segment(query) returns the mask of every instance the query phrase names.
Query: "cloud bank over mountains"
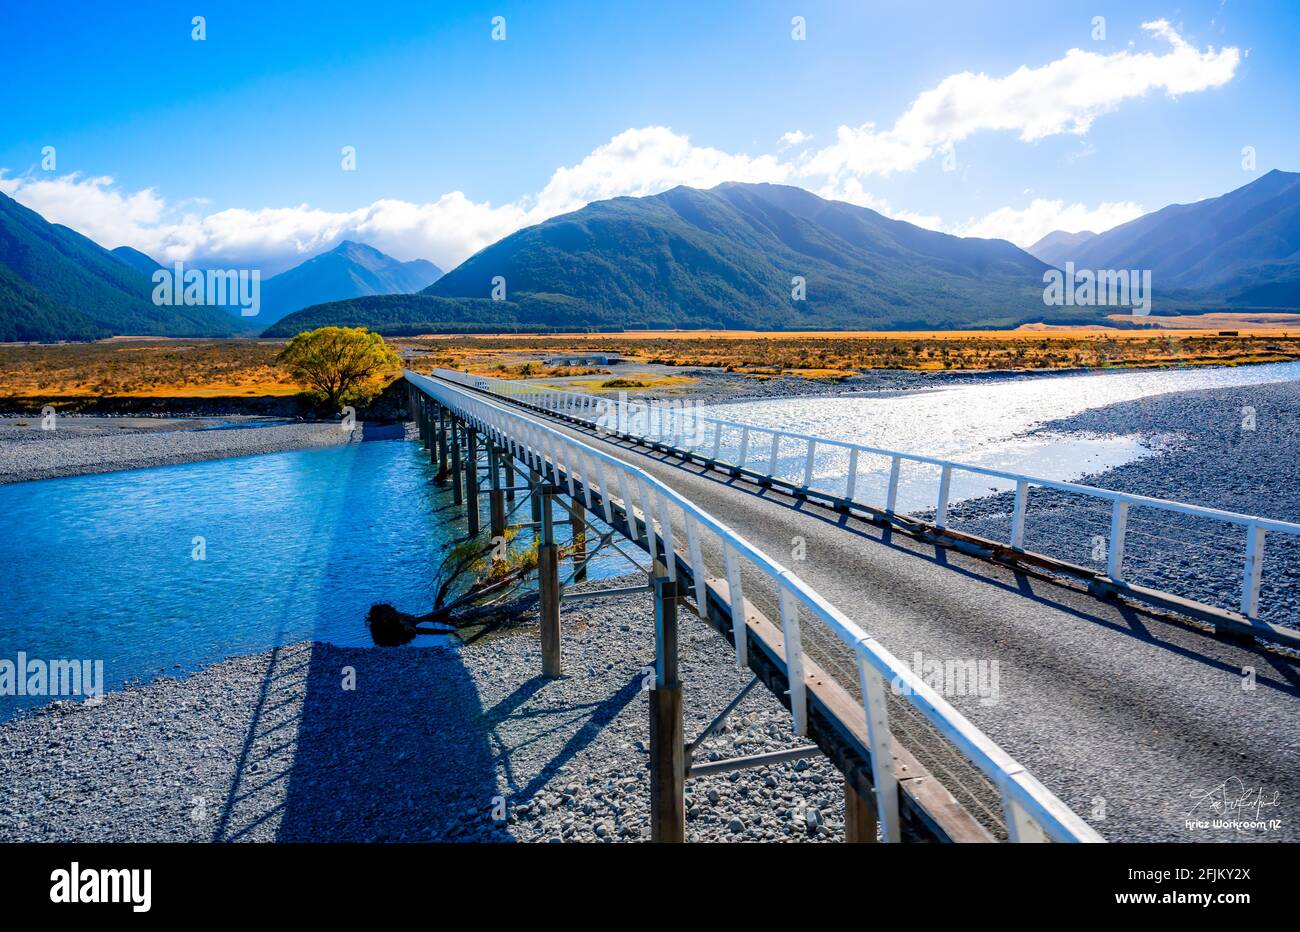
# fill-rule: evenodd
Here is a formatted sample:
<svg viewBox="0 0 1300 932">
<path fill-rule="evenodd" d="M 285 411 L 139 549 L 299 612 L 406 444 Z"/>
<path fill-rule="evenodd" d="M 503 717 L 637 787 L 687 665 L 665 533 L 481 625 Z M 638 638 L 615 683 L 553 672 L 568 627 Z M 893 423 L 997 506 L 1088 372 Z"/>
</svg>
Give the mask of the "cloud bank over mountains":
<svg viewBox="0 0 1300 932">
<path fill-rule="evenodd" d="M 1156 20 L 1141 27 L 1169 47 L 1159 52 L 1120 51 L 1109 55 L 1075 49 L 1040 67 L 1023 66 L 1002 77 L 964 72 L 949 76 L 916 97 L 888 130 L 871 123 L 838 127 L 833 142 L 819 148 L 810 144 L 815 137 L 796 128 L 780 138 L 773 153 L 752 156 L 699 145 L 664 125 L 625 129 L 571 166 L 557 168 L 542 189 L 497 206 L 454 190 L 424 204 L 386 198 L 350 211 L 326 211 L 309 205 L 204 211 L 203 201 L 169 202 L 155 190 L 125 191 L 108 176 L 0 175 L 0 190 L 51 220 L 72 227 L 107 247 L 130 245 L 165 263 L 180 260 L 198 264 L 258 267 L 272 275 L 346 239 L 363 241 L 401 260 L 427 258 L 447 269 L 518 229 L 608 197 L 653 195 L 678 185 L 708 188 L 725 181 L 793 183 L 826 197 L 850 201 L 912 223 L 961 235 L 1008 239 L 1024 247 L 1054 229 L 1102 231 L 1141 215 L 1143 208 L 1132 202 L 1087 204 L 1037 197 L 1026 207 L 1007 206 L 965 222 L 908 212 L 870 194 L 870 178 L 914 171 L 933 158 L 950 156 L 956 144 L 984 131 L 1010 133 L 1028 144 L 1056 135 L 1085 136 L 1095 121 L 1128 101 L 1156 92 L 1173 98 L 1222 86 L 1233 79 L 1244 54 L 1235 47 L 1199 49 L 1189 44 L 1167 20 Z"/>
</svg>

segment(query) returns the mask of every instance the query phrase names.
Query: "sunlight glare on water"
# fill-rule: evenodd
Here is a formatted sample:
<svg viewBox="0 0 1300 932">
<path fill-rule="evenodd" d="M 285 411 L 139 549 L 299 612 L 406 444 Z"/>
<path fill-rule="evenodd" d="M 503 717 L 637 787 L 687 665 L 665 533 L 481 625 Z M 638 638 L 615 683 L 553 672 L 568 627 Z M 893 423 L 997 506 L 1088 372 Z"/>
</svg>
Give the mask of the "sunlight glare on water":
<svg viewBox="0 0 1300 932">
<path fill-rule="evenodd" d="M 876 392 L 829 397 L 810 397 L 731 403 L 704 407 L 701 412 L 709 416 L 934 457 L 1055 480 L 1070 480 L 1118 466 L 1151 453 L 1136 435 L 1098 436 L 1037 431 L 1043 424 L 1097 407 L 1172 392 L 1266 383 L 1300 378 L 1300 361 L 1235 368 L 1117 371 L 961 384 L 920 392 Z M 905 510 L 933 505 L 934 478 L 925 467 L 910 467 L 900 486 L 900 507 Z M 829 453 L 817 457 L 815 486 L 842 490 L 848 462 L 845 454 Z M 952 502 L 1008 486 L 984 479 L 954 476 Z M 863 462 L 863 489 L 878 482 L 886 461 Z M 1169 424 L 1170 433 L 1180 425 Z"/>
</svg>

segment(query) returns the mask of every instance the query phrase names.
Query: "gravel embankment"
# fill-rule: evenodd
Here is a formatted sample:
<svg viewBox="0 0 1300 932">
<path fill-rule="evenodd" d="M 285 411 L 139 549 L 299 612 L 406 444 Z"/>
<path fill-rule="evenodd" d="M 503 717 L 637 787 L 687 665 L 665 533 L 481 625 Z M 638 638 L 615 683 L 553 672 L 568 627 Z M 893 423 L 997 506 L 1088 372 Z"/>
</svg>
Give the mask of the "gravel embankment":
<svg viewBox="0 0 1300 932">
<path fill-rule="evenodd" d="M 339 422 L 269 422 L 250 419 L 163 419 L 60 416 L 52 430 L 41 430 L 41 417 L 0 419 L 0 483 L 7 483 L 167 465 L 331 445 L 362 440 L 362 424 L 350 430 L 342 430 Z M 215 425 L 232 422 L 249 425 L 211 430 Z M 402 427 L 397 426 L 395 436 L 401 436 Z"/>
<path fill-rule="evenodd" d="M 344 649 L 310 641 L 222 662 L 185 679 L 166 679 L 108 694 L 99 704 L 62 703 L 0 725 L 0 841 L 632 841 L 649 839 L 648 704 L 641 684 L 654 655 L 652 605 L 647 595 L 568 605 L 564 613 L 564 678 L 543 680 L 533 613 L 522 616 L 525 627 L 459 649 Z M 832 841 L 842 839 L 843 790 L 839 775 L 824 758 L 692 780 L 687 784 L 688 836 L 693 841 Z M 688 739 L 699 732 L 747 680 L 722 641 L 687 611 L 681 615 L 681 665 Z M 755 688 L 700 753 L 710 759 L 796 746 L 788 715 L 762 687 Z M 343 688 L 351 669 L 356 689 Z"/>
<path fill-rule="evenodd" d="M 1097 487 L 1294 522 L 1300 518 L 1300 383 L 1292 381 L 1249 386 L 1171 393 L 1102 407 L 1044 425 L 1041 430 L 1117 435 L 1136 434 L 1149 439 L 1157 453 L 1126 465 L 1082 478 L 1079 482 Z M 1232 525 L 1145 508 L 1131 510 L 1124 562 L 1127 579 L 1228 608 L 1237 608 L 1245 546 L 1245 530 Z M 1109 505 L 1045 490 L 1031 492 L 1027 547 L 1086 565 L 1104 566 L 1105 554 L 1096 538 L 1109 535 Z M 1276 532 L 1267 536 L 1260 614 L 1265 620 L 1300 627 L 1300 539 Z M 960 530 L 1005 539 L 1012 503 L 1010 493 L 964 503 L 949 510 L 952 526 Z"/>
</svg>

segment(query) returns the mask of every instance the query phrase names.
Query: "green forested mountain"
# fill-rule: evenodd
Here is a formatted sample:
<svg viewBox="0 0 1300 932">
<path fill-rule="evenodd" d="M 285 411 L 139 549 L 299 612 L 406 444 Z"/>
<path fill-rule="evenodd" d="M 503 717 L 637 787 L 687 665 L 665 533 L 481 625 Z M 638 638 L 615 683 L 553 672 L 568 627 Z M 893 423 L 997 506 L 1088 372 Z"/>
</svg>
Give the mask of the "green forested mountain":
<svg viewBox="0 0 1300 932">
<path fill-rule="evenodd" d="M 525 295 L 516 300 L 501 301 L 479 298 L 447 298 L 425 294 L 408 295 L 376 295 L 316 305 L 287 316 L 263 331 L 265 337 L 285 337 L 322 326 L 362 326 L 387 335 L 410 335 L 439 332 L 529 332 L 559 329 L 580 330 L 591 326 L 585 309 L 579 302 L 563 296 Z"/>
<path fill-rule="evenodd" d="M 481 251 L 424 291 L 446 297 L 488 297 L 494 276 L 504 277 L 508 297 L 534 293 L 567 295 L 587 307 L 594 325 L 805 329 L 815 327 L 889 329 L 916 326 L 1006 326 L 1051 315 L 1042 300 L 1042 263 L 1006 241 L 962 238 L 926 230 L 847 203 L 825 200 L 797 187 L 728 183 L 706 191 L 681 186 L 657 196 L 606 200 L 518 232 Z M 804 301 L 792 298 L 796 276 L 804 280 Z"/>
<path fill-rule="evenodd" d="M 288 333 L 306 324 L 332 322 L 331 314 L 346 313 L 350 322 L 385 329 L 419 320 L 561 328 L 631 328 L 716 327 L 761 329 L 955 327 L 1013 325 L 1029 320 L 1076 319 L 1087 310 L 1045 307 L 1042 298 L 1044 264 L 1005 241 L 960 238 L 923 229 L 847 203 L 828 201 L 801 189 L 783 186 L 727 183 L 707 191 L 680 187 L 656 196 L 602 201 L 518 232 L 479 252 L 422 292 L 420 298 L 454 299 L 470 303 L 431 305 L 415 299 L 354 302 L 308 308 L 267 333 Z M 488 302 L 497 276 L 505 279 L 506 302 Z M 803 279 L 804 300 L 795 300 L 796 277 Z"/>
<path fill-rule="evenodd" d="M 436 265 L 425 260 L 402 262 L 368 245 L 345 240 L 329 251 L 319 254 L 295 267 L 265 280 L 262 284 L 262 307 L 258 319 L 271 324 L 292 312 L 314 305 L 332 301 L 343 301 L 362 296 L 417 292 L 436 280 L 443 273 Z"/>
<path fill-rule="evenodd" d="M 102 334 L 181 336 L 223 336 L 247 332 L 248 327 L 218 308 L 199 306 L 155 306 L 150 299 L 152 287 L 149 278 L 91 240 L 66 227 L 45 221 L 40 215 L 0 193 L 0 267 L 42 296 L 39 301 L 26 291 L 24 300 L 0 301 L 0 331 L 12 330 L 21 324 L 31 332 L 29 339 L 54 340 L 83 338 L 87 320 Z M 18 292 L 11 280 L 5 294 Z"/>
<path fill-rule="evenodd" d="M 1058 256 L 1061 265 L 1068 258 L 1080 269 L 1150 269 L 1158 306 L 1174 303 L 1234 309 L 1249 307 L 1285 310 L 1300 308 L 1300 173 L 1273 170 L 1251 183 L 1220 196 L 1189 204 L 1171 205 L 1104 232 Z"/>
<path fill-rule="evenodd" d="M 6 266 L 0 263 L 0 342 L 67 340 L 89 340 L 110 336 L 108 330 L 88 318 L 58 303 L 20 278 Z"/>
<path fill-rule="evenodd" d="M 114 256 L 139 272 L 149 277 L 157 270 L 164 268 L 161 264 L 147 254 L 128 246 L 119 246 L 110 251 Z"/>
</svg>

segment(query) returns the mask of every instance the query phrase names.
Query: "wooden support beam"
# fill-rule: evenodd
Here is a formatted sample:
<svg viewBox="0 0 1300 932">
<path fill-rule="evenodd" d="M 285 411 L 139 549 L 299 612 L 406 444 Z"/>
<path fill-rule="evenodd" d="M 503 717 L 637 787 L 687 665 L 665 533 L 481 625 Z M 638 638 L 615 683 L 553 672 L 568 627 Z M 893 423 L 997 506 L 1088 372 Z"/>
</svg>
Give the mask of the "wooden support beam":
<svg viewBox="0 0 1300 932">
<path fill-rule="evenodd" d="M 845 843 L 874 843 L 878 841 L 876 808 L 872 800 L 864 798 L 849 780 L 845 779 L 844 784 L 845 806 Z"/>
<path fill-rule="evenodd" d="M 428 448 L 430 457 L 430 463 L 436 467 L 438 458 L 439 441 L 437 428 L 440 416 L 440 410 L 441 406 L 435 403 L 431 407 L 428 416 L 429 438 Z"/>
<path fill-rule="evenodd" d="M 680 843 L 685 841 L 685 816 L 684 793 L 685 771 L 685 745 L 682 715 L 682 692 L 678 670 L 678 585 L 664 576 L 657 576 L 653 581 L 655 596 L 656 671 L 655 687 L 650 694 L 650 765 L 652 842 Z"/>
<path fill-rule="evenodd" d="M 429 453 L 430 464 L 436 465 L 438 457 L 438 440 L 437 421 L 441 406 L 431 402 L 428 407 L 425 418 L 427 434 L 427 446 Z"/>
<path fill-rule="evenodd" d="M 575 507 L 570 516 L 573 573 L 572 581 L 576 583 L 586 580 L 587 576 L 586 559 L 587 555 L 586 536 L 586 523 L 582 516 L 582 508 L 575 503 Z"/>
<path fill-rule="evenodd" d="M 477 461 L 478 457 L 477 434 L 475 430 L 466 426 L 467 442 L 467 455 L 465 465 L 467 519 L 469 536 L 476 536 L 480 529 L 479 488 Z"/>
<path fill-rule="evenodd" d="M 436 430 L 438 441 L 438 469 L 436 477 L 439 482 L 445 481 L 448 475 L 448 433 L 450 418 L 450 412 L 439 405 L 438 412 L 438 419 Z"/>
<path fill-rule="evenodd" d="M 529 470 L 529 480 L 532 490 L 530 494 L 531 522 L 535 524 L 540 523 L 542 519 L 541 515 L 542 507 L 541 495 L 539 490 L 541 485 L 541 478 L 540 474 L 533 470 Z"/>
<path fill-rule="evenodd" d="M 459 434 L 463 429 L 459 424 L 458 419 L 452 417 L 451 422 L 451 475 L 453 487 L 453 501 L 455 505 L 463 504 L 462 475 Z"/>
<path fill-rule="evenodd" d="M 489 445 L 488 450 L 489 471 L 491 488 L 489 495 L 490 529 L 494 544 L 497 538 L 504 538 L 506 530 L 506 512 L 504 492 L 502 488 L 500 467 L 503 454 L 493 445 Z"/>
<path fill-rule="evenodd" d="M 560 614 L 559 549 L 555 542 L 552 515 L 552 499 L 556 492 L 552 485 L 543 485 L 541 489 L 542 535 L 538 550 L 538 564 L 541 614 L 540 635 L 544 676 L 551 678 L 559 677 L 562 672 Z"/>
</svg>

